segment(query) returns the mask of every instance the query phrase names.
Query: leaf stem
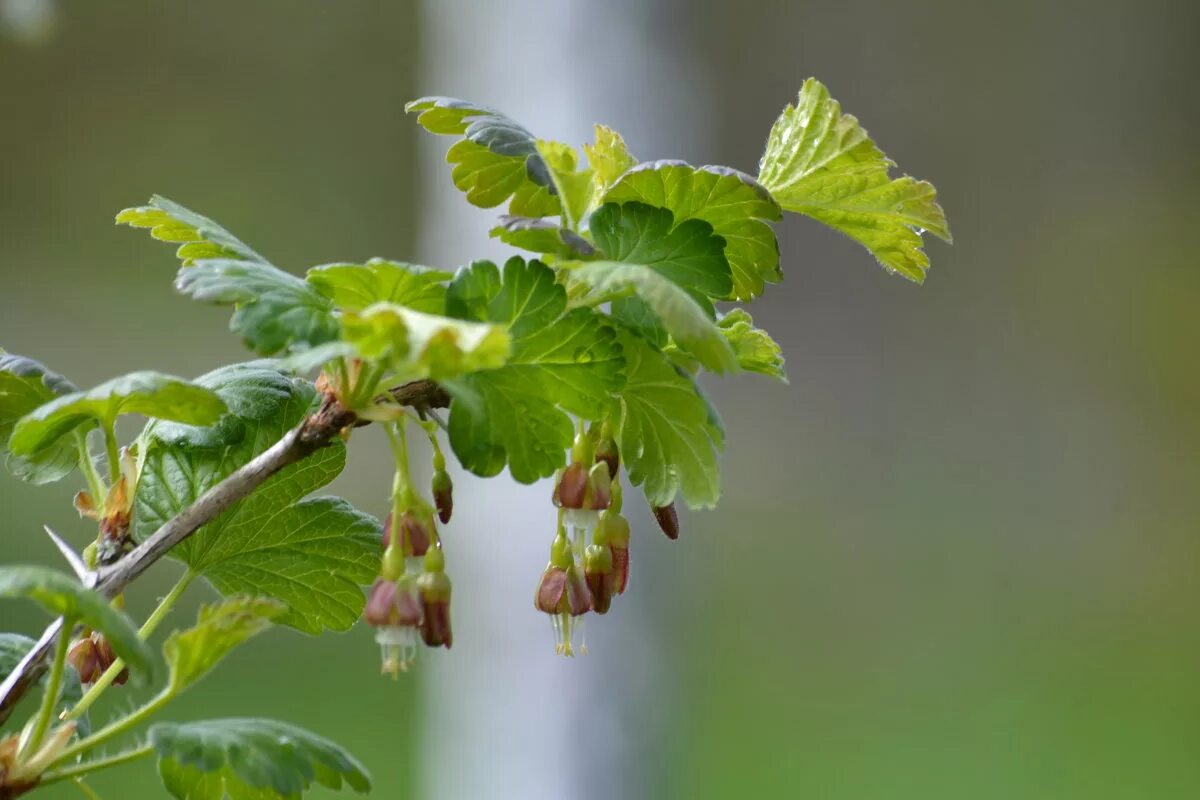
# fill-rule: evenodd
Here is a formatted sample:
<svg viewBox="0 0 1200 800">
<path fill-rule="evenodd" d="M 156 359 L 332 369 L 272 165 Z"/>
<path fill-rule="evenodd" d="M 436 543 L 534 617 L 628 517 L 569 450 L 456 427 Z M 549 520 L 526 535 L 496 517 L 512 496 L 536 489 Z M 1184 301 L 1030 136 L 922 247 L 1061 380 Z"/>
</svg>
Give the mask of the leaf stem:
<svg viewBox="0 0 1200 800">
<path fill-rule="evenodd" d="M 81 779 L 77 779 L 73 781 L 73 785 L 90 800 L 102 800 L 98 793 L 96 792 Z"/>
<path fill-rule="evenodd" d="M 162 708 L 175 697 L 175 691 L 171 686 L 167 686 L 156 696 L 124 717 L 116 720 L 100 730 L 64 749 L 53 763 L 57 764 L 70 761 L 109 740 L 135 727 Z"/>
<path fill-rule="evenodd" d="M 395 462 L 397 479 L 400 486 L 406 494 L 410 491 L 411 481 L 409 467 L 406 434 L 407 417 L 399 422 L 384 424 L 391 446 Z"/>
<path fill-rule="evenodd" d="M 69 634 L 74 625 L 74 620 L 64 617 L 63 632 L 58 639 L 53 660 L 41 705 L 32 732 L 23 749 L 24 753 L 35 753 L 40 746 L 54 716 L 54 709 L 57 704 L 71 638 Z"/>
<path fill-rule="evenodd" d="M 115 423 L 112 421 L 106 421 L 104 425 L 104 432 L 108 462 L 110 479 L 110 484 L 115 485 L 120 479 L 120 461 L 119 448 L 115 433 Z"/>
<path fill-rule="evenodd" d="M 38 785 L 44 785 L 67 779 L 74 779 L 86 774 L 132 762 L 153 754 L 154 750 L 153 746 L 148 743 L 140 747 L 103 758 L 78 763 L 44 773 Z"/>
<path fill-rule="evenodd" d="M 74 433 L 78 453 L 79 465 L 81 471 L 84 475 L 94 503 L 98 505 L 104 502 L 106 495 L 104 485 L 96 469 L 87 440 L 87 435 L 78 427 Z"/>
<path fill-rule="evenodd" d="M 163 621 L 196 576 L 189 569 L 180 579 L 145 621 L 139 631 L 139 637 L 143 640 L 148 639 Z M 119 675 L 126 665 L 119 657 L 110 666 L 95 682 L 66 716 L 67 721 L 77 719 L 86 712 Z"/>
</svg>

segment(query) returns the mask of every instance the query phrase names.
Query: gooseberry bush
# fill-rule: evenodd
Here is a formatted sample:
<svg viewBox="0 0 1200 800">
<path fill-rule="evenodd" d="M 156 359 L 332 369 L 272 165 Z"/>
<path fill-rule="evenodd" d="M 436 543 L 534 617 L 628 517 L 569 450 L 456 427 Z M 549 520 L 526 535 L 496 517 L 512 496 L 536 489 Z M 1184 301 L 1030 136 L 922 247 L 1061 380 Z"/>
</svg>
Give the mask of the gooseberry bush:
<svg viewBox="0 0 1200 800">
<path fill-rule="evenodd" d="M 551 557 L 542 575 L 530 575 L 536 610 L 553 620 L 559 654 L 576 654 L 582 617 L 607 612 L 630 584 L 631 529 L 621 510 L 637 490 L 668 537 L 679 536 L 678 501 L 694 509 L 713 507 L 720 494 L 718 455 L 726 440 L 720 418 L 696 380 L 703 373 L 750 372 L 785 380 L 781 349 L 743 308 L 782 276 L 774 227 L 786 210 L 814 218 L 863 244 L 887 270 L 920 283 L 928 266 L 921 234 L 951 238 L 931 184 L 890 174 L 894 165 L 818 82 L 810 78 L 770 131 L 757 177 L 724 167 L 638 160 L 615 131 L 598 125 L 584 163 L 573 147 L 539 138 L 500 112 L 459 100 L 432 96 L 408 104 L 425 130 L 454 139 L 447 155 L 454 183 L 474 206 L 508 208 L 489 233 L 521 252 L 501 265 L 479 260 L 453 272 L 384 259 L 313 267 L 302 277 L 282 270 L 219 224 L 163 197 L 123 211 L 115 219 L 178 246 L 177 291 L 193 299 L 233 307 L 230 327 L 259 358 L 190 379 L 137 371 L 84 391 L 30 357 L 0 354 L 0 440 L 9 473 L 34 485 L 82 476 L 74 508 L 96 528 L 82 554 L 47 527 L 72 572 L 37 566 L 0 566 L 0 596 L 36 601 L 55 619 L 38 642 L 14 633 L 0 635 L 0 722 L 36 687 L 42 698 L 28 722 L 0 739 L 0 799 L 145 758 L 155 758 L 166 790 L 177 799 L 297 798 L 313 784 L 368 790 L 367 770 L 333 742 L 283 722 L 242 718 L 142 725 L 245 641 L 274 624 L 316 634 L 350 629 L 360 618 L 375 629 L 385 672 L 397 675 L 411 666 L 419 644 L 450 648 L 453 553 L 471 543 L 446 534 L 454 503 L 445 452 L 478 477 L 508 473 L 526 485 L 553 476 L 557 525 L 545 524 Z M 358 428 L 387 437 L 396 466 L 383 522 L 336 497 L 310 497 L 340 474 Z M 128 585 L 163 556 L 183 562 L 183 578 L 139 627 L 121 610 Z M 166 636 L 159 659 L 148 644 L 182 594 L 200 580 L 222 597 L 201 610 L 194 625 Z M 149 701 L 96 726 L 88 714 L 98 696 L 127 681 L 162 687 Z M 410 473 L 409 440 L 427 437 L 432 453 L 432 485 L 424 492 Z M 149 420 L 134 441 L 120 442 L 115 422 L 126 414 Z"/>
</svg>

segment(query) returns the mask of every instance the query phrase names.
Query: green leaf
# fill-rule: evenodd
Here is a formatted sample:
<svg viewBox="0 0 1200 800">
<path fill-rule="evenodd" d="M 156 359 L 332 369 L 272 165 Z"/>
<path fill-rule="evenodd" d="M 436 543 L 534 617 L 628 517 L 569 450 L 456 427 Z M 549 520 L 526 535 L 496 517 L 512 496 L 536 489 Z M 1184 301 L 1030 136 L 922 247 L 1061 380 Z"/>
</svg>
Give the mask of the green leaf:
<svg viewBox="0 0 1200 800">
<path fill-rule="evenodd" d="M 493 207 L 513 198 L 508 211 L 516 215 L 539 217 L 561 213 L 548 168 L 536 149 L 536 138 L 526 129 L 499 112 L 467 101 L 443 97 L 426 97 L 409 102 L 405 107 L 406 112 L 419 112 L 418 122 L 432 133 L 464 137 L 450 148 L 446 159 L 454 166 L 452 176 L 455 186 L 465 193 L 470 203 L 485 208 Z"/>
<path fill-rule="evenodd" d="M 720 495 L 720 478 L 716 452 L 723 444 L 723 435 L 714 411 L 690 377 L 675 368 L 663 353 L 632 333 L 620 332 L 618 337 L 626 359 L 626 385 L 613 405 L 613 418 L 617 421 L 616 438 L 622 461 L 627 467 L 631 484 L 640 485 L 651 506 L 664 506 L 674 501 L 677 491 L 691 508 L 714 507 Z"/>
<path fill-rule="evenodd" d="M 931 184 L 908 177 L 889 178 L 889 170 L 894 165 L 872 141 L 854 116 L 843 113 L 824 85 L 812 78 L 804 82 L 796 106 L 788 105 L 772 128 L 757 177 L 784 209 L 806 215 L 833 227 L 868 248 L 888 272 L 896 272 L 920 284 L 930 263 L 922 247 L 922 233 L 927 231 L 948 242 L 952 240 L 943 211 L 936 201 L 936 191 Z"/>
<path fill-rule="evenodd" d="M 490 235 L 512 246 L 541 254 L 553 256 L 563 259 L 585 259 L 595 255 L 595 248 L 587 240 L 565 227 L 544 219 L 503 215 L 500 219 L 500 224 L 490 230 Z"/>
<path fill-rule="evenodd" d="M 116 654 L 128 664 L 140 684 L 154 678 L 157 665 L 151 650 L 139 637 L 136 628 L 126 615 L 114 608 L 98 593 L 84 586 L 72 576 L 41 566 L 0 566 L 0 597 L 31 599 L 55 616 L 63 616 L 104 634 Z"/>
<path fill-rule="evenodd" d="M 636 165 L 638 161 L 629 151 L 621 135 L 612 129 L 597 123 L 594 127 L 595 133 L 595 145 L 583 144 L 593 175 L 595 186 L 595 196 L 601 198 L 622 174 Z"/>
<path fill-rule="evenodd" d="M 738 308 L 731 311 L 718 322 L 718 326 L 733 348 L 742 369 L 776 378 L 786 383 L 787 379 L 784 369 L 784 360 L 780 347 L 767 332 L 754 327 L 751 315 L 743 309 Z"/>
<path fill-rule="evenodd" d="M 677 344 L 714 372 L 732 372 L 738 369 L 737 358 L 730 344 L 694 297 L 653 269 L 639 264 L 599 261 L 586 264 L 571 273 L 572 279 L 590 287 L 592 296 L 601 297 L 621 293 L 634 294 L 652 310 Z M 619 306 L 617 316 L 628 317 Z M 639 314 L 644 314 L 644 309 L 638 307 Z"/>
<path fill-rule="evenodd" d="M 267 264 L 221 259 L 198 261 L 194 266 L 181 268 L 174 284 L 180 293 L 200 301 L 236 307 L 230 323 L 231 331 L 240 334 L 249 348 L 261 354 L 268 355 L 287 350 L 314 346 L 337 338 L 338 328 L 331 301 L 303 279 Z"/>
<path fill-rule="evenodd" d="M 493 325 L 462 321 L 439 315 L 425 314 L 393 303 L 376 303 L 360 313 L 346 312 L 343 316 L 343 336 L 362 357 L 387 364 L 405 380 L 424 378 L 443 380 L 465 372 L 495 367 L 504 363 L 509 351 L 509 334 L 503 328 Z"/>
<path fill-rule="evenodd" d="M 26 636 L 14 633 L 0 633 L 0 675 L 10 675 L 20 662 L 37 645 L 34 640 Z M 64 671 L 57 708 L 61 711 L 66 711 L 75 706 L 82 697 L 82 688 L 76 671 L 69 663 Z M 90 732 L 89 716 L 85 713 L 77 721 L 77 730 L 80 736 L 87 736 Z M 39 681 L 39 686 L 44 687 L 49 676 L 45 673 Z"/>
<path fill-rule="evenodd" d="M 578 169 L 578 157 L 576 151 L 568 145 L 558 142 L 539 140 L 536 144 L 537 150 L 548 168 L 550 176 L 562 207 L 565 226 L 573 230 L 579 227 L 592 204 L 595 188 L 592 169 Z"/>
<path fill-rule="evenodd" d="M 203 425 L 215 423 L 226 410 L 225 404 L 210 390 L 179 378 L 151 371 L 140 371 L 113 379 L 87 391 L 63 395 L 40 406 L 19 420 L 14 428 L 9 444 L 11 451 L 20 455 L 30 455 L 42 452 L 76 428 L 96 424 L 109 428 L 120 414 L 140 414 L 147 417 Z"/>
<path fill-rule="evenodd" d="M 427 313 L 443 313 L 445 308 L 445 283 L 452 277 L 451 273 L 426 267 L 378 259 L 372 259 L 365 264 L 333 264 L 311 268 L 308 272 L 305 280 L 342 310 L 360 311 L 377 302 L 394 303 Z"/>
<path fill-rule="evenodd" d="M 216 605 L 201 607 L 196 625 L 190 629 L 175 632 L 164 642 L 163 649 L 170 672 L 170 685 L 173 691 L 180 692 L 200 679 L 230 652 L 245 641 L 270 627 L 272 620 L 284 612 L 285 606 L 275 601 L 259 597 L 241 596 L 228 599 Z"/>
<path fill-rule="evenodd" d="M 370 778 L 366 770 L 354 757 L 334 743 L 308 731 L 280 721 L 258 719 L 220 719 L 177 724 L 160 723 L 150 727 L 149 738 L 159 758 L 159 773 L 169 793 L 179 800 L 259 800 L 300 798 L 314 783 L 336 790 L 345 785 L 360 793 L 370 791 Z"/>
<path fill-rule="evenodd" d="M 345 445 L 338 439 L 304 460 L 279 472 L 251 494 L 169 552 L 209 580 L 222 594 L 267 596 L 288 604 L 289 610 L 276 621 L 313 634 L 325 629 L 346 630 L 354 624 L 364 604 L 360 586 L 370 582 L 378 566 L 380 523 L 336 498 L 300 499 L 331 482 L 345 466 Z M 304 417 L 316 395 L 311 385 L 253 364 L 221 369 L 199 380 L 218 387 L 218 393 L 230 400 L 232 422 L 227 419 L 211 434 L 178 426 L 155 425 L 142 435 L 146 454 L 135 496 L 133 534 L 140 541 L 246 462 L 275 443 Z"/>
<path fill-rule="evenodd" d="M 667 347 L 669 340 L 669 334 L 662 321 L 648 302 L 636 295 L 614 299 L 611 304 L 611 315 L 625 327 L 635 332 L 660 349 Z"/>
<path fill-rule="evenodd" d="M 682 220 L 677 226 L 670 210 L 635 202 L 623 203 L 606 203 L 593 213 L 589 222 L 589 230 L 597 246 L 609 260 L 642 265 L 669 279 L 692 294 L 718 298 L 726 297 L 732 289 L 731 271 L 724 254 L 725 241 L 715 234 L 709 222 L 697 219 Z"/>
<path fill-rule="evenodd" d="M 54 398 L 78 391 L 77 387 L 62 376 L 49 370 L 37 361 L 20 356 L 9 354 L 0 349 L 0 454 L 6 454 L 6 468 L 16 477 L 34 484 L 44 484 L 63 479 L 75 469 L 80 455 L 75 441 L 62 439 L 33 456 L 19 456 L 8 452 L 8 443 L 15 424 L 21 417 Z"/>
<path fill-rule="evenodd" d="M 478 262 L 456 274 L 448 295 L 448 309 L 470 318 L 508 324 L 514 337 L 507 365 L 497 369 L 477 372 L 444 383 L 452 398 L 449 426 L 450 444 L 465 467 L 482 476 L 496 475 L 507 463 L 514 478 L 526 484 L 552 474 L 564 461 L 564 452 L 573 440 L 574 428 L 568 412 L 592 420 L 604 415 L 612 393 L 623 385 L 623 360 L 613 331 L 601 315 L 583 307 L 562 315 L 566 305 L 566 291 L 556 283 L 553 271 L 539 262 L 512 258 L 505 265 L 503 277 L 491 262 Z"/>
<path fill-rule="evenodd" d="M 154 195 L 147 206 L 125 209 L 116 216 L 117 223 L 139 228 L 149 228 L 153 238 L 163 241 L 182 244 L 176 253 L 186 267 L 196 260 L 214 258 L 239 259 L 267 263 L 264 258 L 217 223 L 163 197 Z"/>
<path fill-rule="evenodd" d="M 765 282 L 778 282 L 781 278 L 778 243 L 769 222 L 780 219 L 783 213 L 770 193 L 752 177 L 731 168 L 715 166 L 693 167 L 680 161 L 659 161 L 639 165 L 624 173 L 604 198 L 606 202 L 638 202 L 669 210 L 678 223 L 694 218 L 708 222 L 725 243 L 724 253 L 732 273 L 732 289 L 727 298 L 748 301 L 762 293 Z"/>
</svg>

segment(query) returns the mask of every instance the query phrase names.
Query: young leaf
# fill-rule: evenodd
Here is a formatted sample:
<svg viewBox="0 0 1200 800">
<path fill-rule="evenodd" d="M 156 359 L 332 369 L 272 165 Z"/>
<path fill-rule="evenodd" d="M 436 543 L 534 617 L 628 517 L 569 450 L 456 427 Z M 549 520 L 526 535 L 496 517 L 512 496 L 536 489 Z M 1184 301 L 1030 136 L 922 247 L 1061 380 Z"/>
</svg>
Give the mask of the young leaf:
<svg viewBox="0 0 1200 800">
<path fill-rule="evenodd" d="M 34 640 L 24 635 L 13 633 L 0 633 L 0 675 L 9 675 L 36 644 Z M 76 671 L 69 663 L 65 669 L 57 708 L 61 711 L 65 711 L 75 706 L 82 697 L 82 688 Z M 85 712 L 77 721 L 77 731 L 82 737 L 90 733 L 89 717 Z M 49 675 L 44 674 L 38 684 L 44 687 Z"/>
<path fill-rule="evenodd" d="M 699 391 L 692 379 L 675 368 L 662 353 L 637 336 L 627 332 L 619 332 L 618 338 L 625 356 L 627 377 L 625 386 L 614 403 L 613 414 L 617 421 L 616 440 L 631 482 L 641 486 L 650 505 L 656 507 L 671 504 L 678 491 L 691 508 L 712 507 L 720 495 L 720 478 L 716 452 L 723 444 L 723 435 L 711 406 Z"/>
<path fill-rule="evenodd" d="M 175 632 L 164 642 L 163 649 L 170 672 L 169 682 L 173 691 L 179 692 L 196 682 L 230 652 L 245 641 L 270 627 L 272 620 L 284 612 L 285 606 L 275 601 L 258 597 L 240 596 L 227 599 L 218 605 L 201 607 L 196 625 L 190 629 Z"/>
<path fill-rule="evenodd" d="M 202 425 L 214 424 L 226 410 L 225 404 L 210 390 L 179 378 L 151 371 L 140 371 L 113 379 L 87 391 L 63 395 L 40 406 L 20 419 L 16 424 L 9 442 L 9 449 L 20 456 L 40 453 L 79 426 L 91 426 L 98 422 L 103 426 L 111 426 L 120 414 L 139 414 L 152 418 Z"/>
<path fill-rule="evenodd" d="M 236 307 L 230 323 L 231 331 L 240 334 L 249 348 L 265 356 L 295 348 L 311 347 L 337 338 L 338 327 L 330 300 L 301 278 L 267 264 L 223 259 L 198 261 L 194 266 L 181 268 L 174 284 L 180 293 L 200 301 Z"/>
<path fill-rule="evenodd" d="M 595 189 L 592 169 L 577 169 L 578 157 L 573 147 L 557 142 L 540 140 L 536 143 L 537 151 L 547 166 L 555 191 L 561 203 L 565 226 L 573 230 L 578 228 L 592 203 Z"/>
<path fill-rule="evenodd" d="M 151 650 L 139 637 L 135 627 L 126 615 L 114 608 L 99 594 L 83 585 L 73 577 L 49 568 L 37 566 L 0 566 L 0 597 L 29 599 L 38 603 L 53 615 L 66 617 L 104 634 L 115 653 L 127 663 L 139 682 L 148 681 L 154 677 L 157 665 Z"/>
<path fill-rule="evenodd" d="M 438 315 L 426 314 L 392 303 L 376 303 L 360 313 L 346 312 L 343 316 L 343 336 L 362 357 L 387 364 L 405 380 L 427 377 L 442 380 L 465 372 L 496 367 L 504 363 L 509 351 L 509 335 L 503 328 L 492 325 L 461 321 Z"/>
<path fill-rule="evenodd" d="M 777 378 L 786 384 L 787 380 L 784 368 L 784 359 L 779 345 L 764 331 L 755 327 L 751 315 L 743 309 L 739 308 L 731 311 L 719 320 L 718 327 L 732 345 L 741 369 Z"/>
<path fill-rule="evenodd" d="M 490 230 L 490 235 L 512 246 L 536 253 L 553 256 L 563 259 L 585 259 L 595 255 L 595 248 L 585 239 L 567 228 L 544 219 L 503 215 L 500 219 L 500 224 Z"/>
<path fill-rule="evenodd" d="M 313 634 L 325 629 L 346 630 L 357 620 L 364 602 L 360 586 L 371 581 L 378 566 L 380 523 L 335 498 L 300 499 L 331 482 L 344 468 L 345 446 L 339 439 L 300 462 L 279 472 L 249 497 L 235 505 L 169 552 L 226 595 L 247 594 L 275 598 L 290 607 L 277 621 Z M 247 461 L 274 443 L 303 418 L 315 394 L 310 384 L 283 376 L 269 380 L 265 368 L 251 364 L 219 371 L 201 380 L 220 387 L 223 397 L 243 396 L 246 404 L 231 402 L 236 423 L 224 421 L 215 434 L 157 424 L 142 435 L 146 454 L 135 496 L 133 534 L 142 540 Z M 259 407 L 252 397 L 269 399 Z"/>
<path fill-rule="evenodd" d="M 952 240 L 944 214 L 937 202 L 933 185 L 909 177 L 889 178 L 889 171 L 893 164 L 871 140 L 856 118 L 843 113 L 824 85 L 812 78 L 804 82 L 796 106 L 787 106 L 771 130 L 757 177 L 784 209 L 810 216 L 849 236 L 870 250 L 884 268 L 921 284 L 930 261 L 922 248 L 922 234 L 927 231 L 948 242 Z"/>
<path fill-rule="evenodd" d="M 595 182 L 595 196 L 600 199 L 622 174 L 636 165 L 638 161 L 629 151 L 621 135 L 614 130 L 603 125 L 597 124 L 593 127 L 595 131 L 595 144 L 591 145 L 587 144 L 583 145 Z"/>
<path fill-rule="evenodd" d="M 342 310 L 360 311 L 378 302 L 396 303 L 417 311 L 432 313 L 443 313 L 445 308 L 445 283 L 451 279 L 451 273 L 426 267 L 378 259 L 372 259 L 365 264 L 333 264 L 315 267 L 308 271 L 305 280 Z"/>
<path fill-rule="evenodd" d="M 596 260 L 571 272 L 572 279 L 589 287 L 593 296 L 601 297 L 623 293 L 635 294 L 656 315 L 678 345 L 691 354 L 707 368 L 718 373 L 737 371 L 737 358 L 730 344 L 694 297 L 656 271 L 642 265 Z M 630 322 L 627 307 L 619 305 L 615 315 Z M 635 304 L 637 315 L 644 315 L 645 309 Z M 636 323 L 640 331 L 643 323 Z"/>
<path fill-rule="evenodd" d="M 496 475 L 507 462 L 514 479 L 527 484 L 552 474 L 562 463 L 575 431 L 566 411 L 592 420 L 604 416 L 611 394 L 623 386 L 623 360 L 613 332 L 602 316 L 588 309 L 577 309 L 560 317 L 567 303 L 564 289 L 555 282 L 553 271 L 539 262 L 515 258 L 506 263 L 502 279 L 491 262 L 478 262 L 459 272 L 450 288 L 447 307 L 470 317 L 509 324 L 514 338 L 508 362 L 501 368 L 473 373 L 444 383 L 452 398 L 449 426 L 450 443 L 463 465 L 478 475 Z"/>
<path fill-rule="evenodd" d="M 20 456 L 7 452 L 9 439 L 16 423 L 21 417 L 54 398 L 78 391 L 77 387 L 65 378 L 32 359 L 6 353 L 0 348 L 0 454 L 6 455 L 6 468 L 16 477 L 34 484 L 43 484 L 59 480 L 71 473 L 76 466 L 80 456 L 75 441 L 62 439 L 33 456 Z"/>
<path fill-rule="evenodd" d="M 239 259 L 267 263 L 263 257 L 215 222 L 163 197 L 154 195 L 147 206 L 125 209 L 116 216 L 116 223 L 139 228 L 149 228 L 153 238 L 163 241 L 182 244 L 176 252 L 185 267 L 200 259 L 217 258 Z"/>
<path fill-rule="evenodd" d="M 160 723 L 150 727 L 149 738 L 159 758 L 159 773 L 168 792 L 179 800 L 261 800 L 298 798 L 315 783 L 338 791 L 344 784 L 361 794 L 370 790 L 370 778 L 366 770 L 354 757 L 334 743 L 303 729 L 279 721 L 259 719 L 220 719 L 178 724 Z"/>
<path fill-rule="evenodd" d="M 594 212 L 589 221 L 589 230 L 597 246 L 609 260 L 642 265 L 662 275 L 692 293 L 715 298 L 725 298 L 733 288 L 730 267 L 724 255 L 725 241 L 714 233 L 712 225 L 701 219 L 682 220 L 676 225 L 671 211 L 637 202 L 623 203 L 606 203 Z"/>
<path fill-rule="evenodd" d="M 536 138 L 526 129 L 497 111 L 465 101 L 447 97 L 427 97 L 409 102 L 405 107 L 406 112 L 420 112 L 417 122 L 432 133 L 465 137 L 451 147 L 446 159 L 453 165 L 452 177 L 456 187 L 465 193 L 470 203 L 485 208 L 494 207 L 512 198 L 509 209 L 511 214 L 536 217 L 559 214 L 561 209 L 554 191 L 548 168 L 536 148 Z"/>
<path fill-rule="evenodd" d="M 765 282 L 778 282 L 781 278 L 778 243 L 769 222 L 781 219 L 782 211 L 770 193 L 752 177 L 731 168 L 714 166 L 694 167 L 679 161 L 659 161 L 639 165 L 624 173 L 604 198 L 606 202 L 639 202 L 671 211 L 676 222 L 697 219 L 708 222 L 725 243 L 724 253 L 732 273 L 732 289 L 727 298 L 748 301 L 762 293 Z"/>
</svg>

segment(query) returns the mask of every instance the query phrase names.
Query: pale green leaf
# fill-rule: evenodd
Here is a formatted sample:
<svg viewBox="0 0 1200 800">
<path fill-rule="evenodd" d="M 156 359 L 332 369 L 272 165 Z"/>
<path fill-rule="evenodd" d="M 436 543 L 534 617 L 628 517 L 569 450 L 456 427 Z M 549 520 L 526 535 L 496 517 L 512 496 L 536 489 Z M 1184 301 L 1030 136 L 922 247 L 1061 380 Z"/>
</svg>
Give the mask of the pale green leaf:
<svg viewBox="0 0 1200 800">
<path fill-rule="evenodd" d="M 594 127 L 596 143 L 583 145 L 594 178 L 596 199 L 601 198 L 622 174 L 637 164 L 637 160 L 629 151 L 621 135 L 612 129 L 598 123 Z"/>
<path fill-rule="evenodd" d="M 230 323 L 230 330 L 241 335 L 249 348 L 265 356 L 287 350 L 311 347 L 337 338 L 338 328 L 331 301 L 303 279 L 267 264 L 221 259 L 197 261 L 194 266 L 181 268 L 174 283 L 178 291 L 196 300 L 235 307 Z"/>
<path fill-rule="evenodd" d="M 927 231 L 948 242 L 952 239 L 933 185 L 905 176 L 894 179 L 888 175 L 893 164 L 872 141 L 854 116 L 843 113 L 824 85 L 810 78 L 803 84 L 796 106 L 787 106 L 771 131 L 757 177 L 784 209 L 807 215 L 837 229 L 866 247 L 889 272 L 895 272 L 920 283 L 930 262 L 922 247 L 922 234 Z"/>
<path fill-rule="evenodd" d="M 183 690 L 200 679 L 236 647 L 270 627 L 271 621 L 282 614 L 286 608 L 281 603 L 265 598 L 249 596 L 237 596 L 217 604 L 201 607 L 196 625 L 186 630 L 174 632 L 164 643 L 163 652 L 170 671 L 170 686 L 175 693 Z"/>
<path fill-rule="evenodd" d="M 695 298 L 658 272 L 640 264 L 599 261 L 587 263 L 571 272 L 571 279 L 589 287 L 592 295 L 598 297 L 633 293 L 651 309 L 677 344 L 694 356 L 707 368 L 715 372 L 732 372 L 738 369 L 737 358 L 730 344 Z"/>
<path fill-rule="evenodd" d="M 500 217 L 500 224 L 490 230 L 490 235 L 512 246 L 533 252 L 563 259 L 585 259 L 595 255 L 595 249 L 590 242 L 567 228 L 545 219 L 505 215 Z"/>
<path fill-rule="evenodd" d="M 35 409 L 17 422 L 9 442 L 11 451 L 20 455 L 29 455 L 41 452 L 78 427 L 95 425 L 110 426 L 121 414 L 139 414 L 152 418 L 202 425 L 215 423 L 226 410 L 225 404 L 210 390 L 179 378 L 150 371 L 141 371 L 110 380 L 90 390 L 63 395 Z"/>
<path fill-rule="evenodd" d="M 609 260 L 642 265 L 662 275 L 694 295 L 718 298 L 725 298 L 732 289 L 731 270 L 724 254 L 725 243 L 708 222 L 698 219 L 683 220 L 676 224 L 671 211 L 637 202 L 606 203 L 594 212 L 589 221 L 589 230 L 596 245 Z"/>
<path fill-rule="evenodd" d="M 289 605 L 279 622 L 313 634 L 325 629 L 347 630 L 362 612 L 363 596 L 360 587 L 372 579 L 378 566 L 379 522 L 335 498 L 301 499 L 331 482 L 345 466 L 345 445 L 337 439 L 302 461 L 277 473 L 253 494 L 236 504 L 169 552 L 209 580 L 222 594 L 268 596 Z M 279 440 L 305 416 L 315 395 L 312 385 L 253 364 L 222 369 L 199 380 L 217 386 L 219 395 L 230 399 L 231 413 L 213 432 L 156 424 L 142 436 L 146 454 L 135 495 L 133 532 L 136 539 L 143 540 L 228 475 Z"/>
<path fill-rule="evenodd" d="M 742 369 L 776 378 L 786 383 L 787 381 L 781 349 L 768 333 L 754 326 L 752 316 L 743 309 L 738 308 L 731 311 L 719 320 L 718 326 L 733 348 Z"/>
<path fill-rule="evenodd" d="M 536 144 L 537 150 L 549 171 L 550 176 L 562 207 L 565 226 L 573 230 L 578 228 L 592 204 L 595 188 L 592 169 L 578 169 L 578 157 L 574 148 L 559 142 L 540 140 Z"/>
<path fill-rule="evenodd" d="M 679 492 L 690 508 L 714 507 L 720 495 L 720 479 L 717 452 L 722 442 L 719 420 L 691 378 L 674 367 L 663 353 L 632 333 L 621 332 L 618 337 L 626 359 L 626 383 L 613 406 L 618 448 L 632 484 L 641 486 L 649 504 L 656 507 L 672 503 Z"/>
<path fill-rule="evenodd" d="M 480 207 L 491 208 L 513 198 L 509 210 L 514 215 L 538 217 L 561 213 L 547 166 L 536 150 L 536 139 L 529 131 L 504 115 L 492 109 L 455 98 L 426 97 L 407 103 L 406 112 L 419 112 L 418 122 L 432 133 L 464 137 L 450 148 L 446 160 L 453 165 L 452 176 L 455 186 L 465 193 L 469 202 Z"/>
<path fill-rule="evenodd" d="M 221 719 L 176 724 L 160 723 L 150 727 L 149 738 L 159 758 L 159 773 L 168 792 L 179 800 L 293 800 L 302 796 L 315 783 L 336 791 L 346 786 L 362 794 L 370 790 L 370 778 L 364 767 L 350 754 L 334 743 L 308 731 L 283 722 L 261 719 Z"/>
<path fill-rule="evenodd" d="M 451 273 L 426 267 L 378 259 L 372 259 L 365 264 L 332 264 L 312 268 L 307 272 L 306 280 L 342 310 L 360 311 L 377 302 L 396 303 L 420 312 L 443 313 L 445 306 L 445 284 L 452 277 Z"/>
<path fill-rule="evenodd" d="M 424 378 L 443 380 L 466 372 L 497 367 L 503 364 L 508 354 L 510 342 L 508 332 L 499 326 L 463 321 L 439 315 L 427 314 L 391 303 L 376 303 L 360 313 L 346 312 L 343 316 L 343 336 L 363 358 L 385 363 L 405 380 Z"/>
<path fill-rule="evenodd" d="M 149 228 L 153 238 L 168 242 L 181 244 L 177 251 L 177 255 L 186 267 L 199 259 L 218 258 L 239 259 L 267 263 L 263 257 L 215 222 L 163 197 L 154 195 L 147 206 L 125 209 L 117 215 L 116 222 L 139 228 Z"/>
<path fill-rule="evenodd" d="M 110 643 L 114 652 L 127 663 L 139 684 L 154 679 L 157 663 L 151 650 L 139 637 L 136 628 L 126 615 L 112 606 L 103 596 L 81 584 L 76 578 L 48 568 L 37 566 L 2 566 L 0 570 L 0 598 L 20 598 L 33 600 L 55 616 L 62 616 L 102 633 Z"/>
<path fill-rule="evenodd" d="M 60 396 L 78 391 L 77 387 L 65 378 L 32 359 L 6 353 L 0 348 L 0 454 L 6 455 L 6 469 L 16 477 L 34 484 L 42 484 L 57 481 L 71 473 L 77 465 L 80 454 L 75 440 L 61 440 L 32 456 L 19 456 L 8 452 L 9 438 L 18 419 L 45 403 Z"/>
<path fill-rule="evenodd" d="M 693 167 L 680 161 L 657 161 L 638 165 L 623 174 L 604 198 L 606 202 L 625 202 L 634 201 L 669 210 L 677 223 L 694 218 L 708 222 L 725 243 L 724 253 L 732 273 L 732 288 L 728 298 L 749 301 L 763 292 L 765 282 L 781 281 L 778 243 L 769 222 L 780 219 L 782 212 L 770 193 L 752 177 L 731 168 L 715 166 Z"/>
</svg>

